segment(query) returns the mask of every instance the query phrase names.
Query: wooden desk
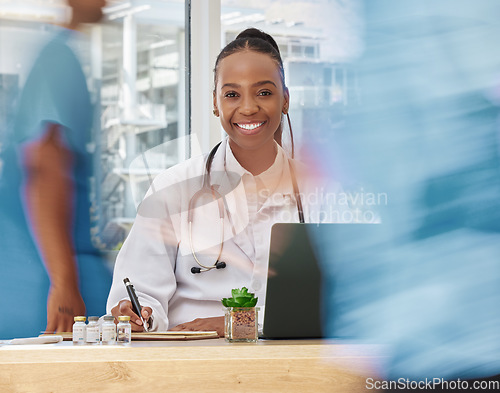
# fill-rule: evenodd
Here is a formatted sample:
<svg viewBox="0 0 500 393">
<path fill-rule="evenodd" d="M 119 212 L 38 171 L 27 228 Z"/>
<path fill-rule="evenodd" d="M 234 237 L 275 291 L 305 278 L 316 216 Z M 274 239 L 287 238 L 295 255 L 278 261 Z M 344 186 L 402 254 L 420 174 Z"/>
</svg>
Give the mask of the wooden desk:
<svg viewBox="0 0 500 393">
<path fill-rule="evenodd" d="M 112 346 L 75 346 L 70 342 L 48 345 L 26 346 L 0 346 L 0 392 L 79 392 L 125 391 L 146 392 L 266 392 L 350 392 L 359 393 L 365 389 L 365 378 L 350 371 L 365 367 L 368 361 L 377 360 L 377 354 L 370 349 L 318 340 L 286 341 L 260 341 L 256 344 L 230 344 L 221 339 L 175 342 L 133 342 L 130 347 Z"/>
</svg>

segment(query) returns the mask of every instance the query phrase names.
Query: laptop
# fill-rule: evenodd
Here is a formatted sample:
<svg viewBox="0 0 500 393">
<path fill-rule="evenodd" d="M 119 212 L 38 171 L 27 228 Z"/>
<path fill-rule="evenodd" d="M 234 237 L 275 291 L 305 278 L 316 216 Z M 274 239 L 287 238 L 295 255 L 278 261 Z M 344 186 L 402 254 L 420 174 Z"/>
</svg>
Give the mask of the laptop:
<svg viewBox="0 0 500 393">
<path fill-rule="evenodd" d="M 380 225 L 368 224 L 315 224 L 280 223 L 272 225 L 268 276 L 262 333 L 258 336 L 269 339 L 290 339 L 335 337 L 331 329 L 325 335 L 324 326 L 335 318 L 332 299 L 334 281 L 332 273 L 339 258 L 348 259 L 347 254 L 356 254 L 363 242 L 375 240 L 380 232 Z M 328 244 L 322 255 L 329 255 L 321 260 L 318 254 L 319 250 L 318 244 Z M 336 244 L 343 247 L 335 247 Z"/>
</svg>

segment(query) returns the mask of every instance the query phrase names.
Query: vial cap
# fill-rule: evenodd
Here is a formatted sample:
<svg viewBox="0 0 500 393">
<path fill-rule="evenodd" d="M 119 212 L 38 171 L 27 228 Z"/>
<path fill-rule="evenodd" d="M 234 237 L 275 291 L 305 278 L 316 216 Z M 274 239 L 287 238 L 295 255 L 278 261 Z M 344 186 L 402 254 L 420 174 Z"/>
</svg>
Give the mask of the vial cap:
<svg viewBox="0 0 500 393">
<path fill-rule="evenodd" d="M 99 317 L 95 316 L 90 316 L 89 318 L 88 316 L 88 321 L 97 322 L 99 319 Z"/>
<path fill-rule="evenodd" d="M 84 316 L 75 316 L 74 319 L 75 322 L 84 322 L 86 321 L 86 317 Z"/>
<path fill-rule="evenodd" d="M 106 321 L 114 321 L 115 319 L 115 317 L 111 315 L 106 315 L 102 318 Z"/>
<path fill-rule="evenodd" d="M 125 316 L 121 315 L 123 316 L 118 316 L 118 320 L 121 321 L 130 321 L 130 316 Z"/>
</svg>

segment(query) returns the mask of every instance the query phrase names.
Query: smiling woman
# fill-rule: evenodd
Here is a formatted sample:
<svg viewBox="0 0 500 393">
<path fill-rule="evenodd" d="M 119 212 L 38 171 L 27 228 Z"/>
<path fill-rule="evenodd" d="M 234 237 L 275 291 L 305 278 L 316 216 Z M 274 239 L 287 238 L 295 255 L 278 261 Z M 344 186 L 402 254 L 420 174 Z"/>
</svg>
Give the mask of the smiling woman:
<svg viewBox="0 0 500 393">
<path fill-rule="evenodd" d="M 159 175 L 141 205 L 132 229 L 117 258 L 112 286 L 107 308 L 114 316 L 131 315 L 133 330 L 143 330 L 142 323 L 128 302 L 122 282 L 123 277 L 131 277 L 142 305 L 142 317 L 150 323 L 153 330 L 217 330 L 220 336 L 224 334 L 222 299 L 236 287 L 248 287 L 259 300 L 258 306 L 264 306 L 265 298 L 271 227 L 276 222 L 312 222 L 311 217 L 318 217 L 312 204 L 302 206 L 300 192 L 312 192 L 309 178 L 287 154 L 281 146 L 282 116 L 288 112 L 289 94 L 284 82 L 283 66 L 277 45 L 272 37 L 256 29 L 247 29 L 223 49 L 217 59 L 215 67 L 213 101 L 215 114 L 229 137 L 217 145 L 207 157 L 196 157 L 169 169 Z"/>
<path fill-rule="evenodd" d="M 277 153 L 274 139 L 275 135 L 280 129 L 282 112 L 286 113 L 288 105 L 288 91 L 282 86 L 278 69 L 275 62 L 267 55 L 247 49 L 224 58 L 217 69 L 218 79 L 214 94 L 214 101 L 215 113 L 220 116 L 221 123 L 229 138 L 229 144 L 236 158 L 240 164 L 254 175 L 258 175 L 268 169 L 274 161 Z"/>
<path fill-rule="evenodd" d="M 240 33 L 233 42 L 229 43 L 221 52 L 216 61 L 214 77 L 214 114 L 220 117 L 222 126 L 230 138 L 229 144 L 239 163 L 253 174 L 257 175 L 267 169 L 273 163 L 276 153 L 273 139 L 280 143 L 282 129 L 281 125 L 282 113 L 287 115 L 289 103 L 289 92 L 285 85 L 283 65 L 278 46 L 271 36 L 256 29 L 250 28 Z"/>
</svg>

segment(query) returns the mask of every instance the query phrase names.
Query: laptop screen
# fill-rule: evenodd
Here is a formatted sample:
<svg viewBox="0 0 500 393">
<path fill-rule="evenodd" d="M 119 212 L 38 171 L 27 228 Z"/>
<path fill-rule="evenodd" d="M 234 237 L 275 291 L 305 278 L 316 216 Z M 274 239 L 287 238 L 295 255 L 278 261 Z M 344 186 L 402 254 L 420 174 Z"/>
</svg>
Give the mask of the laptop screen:
<svg viewBox="0 0 500 393">
<path fill-rule="evenodd" d="M 265 309 L 262 338 L 318 338 L 323 337 L 322 326 L 322 295 L 323 279 L 310 237 L 323 228 L 338 224 L 314 224 L 280 223 L 272 226 Z"/>
<path fill-rule="evenodd" d="M 380 275 L 379 265 L 369 266 L 366 262 L 374 257 L 372 253 L 379 253 L 378 258 L 383 259 L 382 255 L 388 247 L 383 224 L 363 223 L 334 223 L 314 224 L 280 223 L 273 226 L 271 232 L 268 278 L 264 312 L 262 338 L 348 338 L 351 333 L 339 330 L 339 324 L 348 325 L 349 311 L 344 300 L 349 297 L 348 305 L 356 302 L 360 294 L 371 291 L 378 296 L 384 288 L 352 286 L 352 278 L 345 281 L 345 275 Z M 367 252 L 367 244 L 378 245 Z M 346 282 L 350 283 L 349 287 L 344 286 Z"/>
</svg>

